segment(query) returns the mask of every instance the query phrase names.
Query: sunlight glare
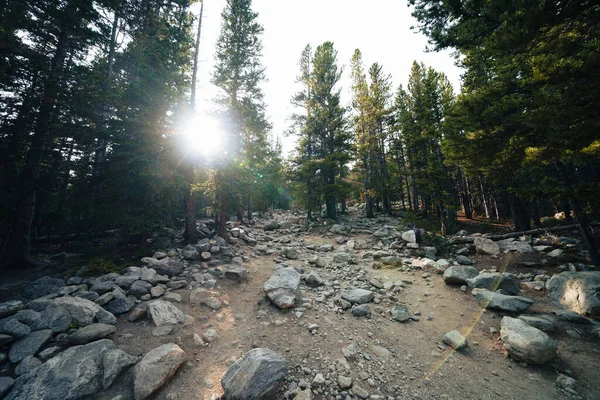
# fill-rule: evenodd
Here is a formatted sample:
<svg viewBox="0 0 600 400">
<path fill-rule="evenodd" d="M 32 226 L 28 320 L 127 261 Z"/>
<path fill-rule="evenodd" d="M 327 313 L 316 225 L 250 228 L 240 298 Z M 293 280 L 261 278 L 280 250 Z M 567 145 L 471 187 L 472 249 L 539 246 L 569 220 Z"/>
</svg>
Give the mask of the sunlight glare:
<svg viewBox="0 0 600 400">
<path fill-rule="evenodd" d="M 222 131 L 218 120 L 213 117 L 205 115 L 199 115 L 189 120 L 184 127 L 183 133 L 189 146 L 196 152 L 200 152 L 206 155 L 213 155 L 220 149 Z"/>
</svg>

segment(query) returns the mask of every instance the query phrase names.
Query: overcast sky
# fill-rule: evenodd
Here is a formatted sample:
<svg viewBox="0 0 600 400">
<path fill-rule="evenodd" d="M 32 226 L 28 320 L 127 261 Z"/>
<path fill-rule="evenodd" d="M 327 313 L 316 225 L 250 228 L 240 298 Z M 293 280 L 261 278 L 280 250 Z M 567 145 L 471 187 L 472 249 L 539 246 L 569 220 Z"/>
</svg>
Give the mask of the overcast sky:
<svg viewBox="0 0 600 400">
<path fill-rule="evenodd" d="M 294 111 L 290 104 L 291 97 L 298 89 L 295 82 L 298 71 L 298 61 L 302 50 L 309 42 L 313 48 L 326 41 L 332 41 L 338 53 L 338 64 L 346 66 L 341 84 L 343 101 L 348 104 L 350 97 L 350 59 L 356 47 L 361 50 L 366 70 L 373 62 L 381 63 L 385 72 L 392 75 L 394 87 L 401 83 L 406 85 L 412 62 L 416 60 L 445 73 L 458 91 L 461 70 L 454 65 L 454 60 L 449 52 L 435 53 L 425 53 L 427 38 L 409 28 L 417 22 L 412 18 L 406 0 L 373 0 L 369 1 L 345 0 L 253 0 L 253 9 L 260 14 L 258 19 L 264 28 L 263 41 L 263 60 L 268 80 L 263 86 L 268 116 L 273 125 L 273 135 L 281 135 L 288 126 L 286 119 Z M 205 0 L 200 52 L 199 91 L 200 107 L 208 106 L 217 93 L 209 82 L 214 63 L 214 48 L 220 29 L 220 15 L 226 0 Z M 293 146 L 293 140 L 284 138 L 284 151 L 289 151 Z M 197 16 L 199 9 L 198 5 L 192 9 Z"/>
</svg>

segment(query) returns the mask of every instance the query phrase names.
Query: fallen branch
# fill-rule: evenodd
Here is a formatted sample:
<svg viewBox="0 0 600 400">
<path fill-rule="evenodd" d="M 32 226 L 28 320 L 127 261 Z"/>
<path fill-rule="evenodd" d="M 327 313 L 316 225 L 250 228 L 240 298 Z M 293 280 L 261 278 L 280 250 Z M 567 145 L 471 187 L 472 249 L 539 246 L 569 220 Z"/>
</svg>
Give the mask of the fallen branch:
<svg viewBox="0 0 600 400">
<path fill-rule="evenodd" d="M 507 234 L 491 236 L 486 236 L 486 238 L 496 241 L 523 236 L 524 235 L 536 235 L 545 233 L 549 232 L 553 232 L 564 231 L 574 229 L 579 229 L 579 224 L 573 224 L 571 225 L 564 225 L 547 228 L 539 228 L 531 230 L 511 233 Z M 474 242 L 475 237 L 453 237 L 448 240 L 452 244 L 469 244 Z M 592 223 L 588 225 L 591 227 L 600 227 L 600 223 Z"/>
</svg>

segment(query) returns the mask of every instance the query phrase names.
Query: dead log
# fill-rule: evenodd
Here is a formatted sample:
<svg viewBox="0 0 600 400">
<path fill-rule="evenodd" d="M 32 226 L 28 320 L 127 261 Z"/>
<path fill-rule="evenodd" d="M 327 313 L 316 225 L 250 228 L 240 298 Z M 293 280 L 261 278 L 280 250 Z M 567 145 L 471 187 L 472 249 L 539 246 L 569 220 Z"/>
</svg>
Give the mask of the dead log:
<svg viewBox="0 0 600 400">
<path fill-rule="evenodd" d="M 525 235 L 537 235 L 546 233 L 553 232 L 565 231 L 573 229 L 579 229 L 579 224 L 573 224 L 569 225 L 564 225 L 547 228 L 540 228 L 524 231 L 519 232 L 515 232 L 507 234 L 490 236 L 485 236 L 485 238 L 497 241 L 506 239 L 519 237 Z M 450 244 L 468 244 L 473 243 L 475 238 L 470 236 L 468 237 L 451 237 L 449 240 Z M 600 227 L 600 223 L 590 223 L 589 226 L 592 227 Z"/>
</svg>

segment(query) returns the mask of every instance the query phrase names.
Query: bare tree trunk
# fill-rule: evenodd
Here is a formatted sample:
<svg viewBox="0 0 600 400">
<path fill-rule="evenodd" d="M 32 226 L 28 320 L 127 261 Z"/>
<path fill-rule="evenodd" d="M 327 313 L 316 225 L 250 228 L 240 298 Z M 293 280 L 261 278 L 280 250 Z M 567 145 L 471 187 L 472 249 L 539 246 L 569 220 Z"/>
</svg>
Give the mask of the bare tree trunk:
<svg viewBox="0 0 600 400">
<path fill-rule="evenodd" d="M 479 180 L 481 191 L 482 199 L 484 207 L 485 214 L 487 219 L 491 218 L 490 217 L 486 199 L 484 189 L 481 178 L 479 178 Z"/>
<path fill-rule="evenodd" d="M 252 220 L 252 215 L 253 209 L 252 211 L 253 203 L 253 198 L 251 193 L 249 193 L 248 198 L 248 204 L 247 217 L 249 222 L 253 221 Z"/>
</svg>

